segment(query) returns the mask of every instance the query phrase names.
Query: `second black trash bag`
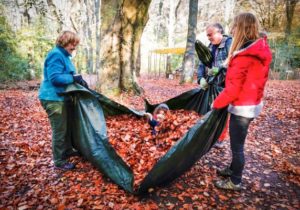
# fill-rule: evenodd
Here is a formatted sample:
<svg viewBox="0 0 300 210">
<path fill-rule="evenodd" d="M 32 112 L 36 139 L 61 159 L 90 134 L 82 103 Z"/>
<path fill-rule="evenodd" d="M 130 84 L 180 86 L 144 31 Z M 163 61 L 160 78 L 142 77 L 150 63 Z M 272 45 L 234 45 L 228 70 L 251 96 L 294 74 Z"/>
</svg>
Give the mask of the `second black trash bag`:
<svg viewBox="0 0 300 210">
<path fill-rule="evenodd" d="M 132 170 L 130 168 L 115 151 L 108 141 L 105 116 L 124 114 L 132 114 L 136 116 L 143 116 L 143 112 L 136 111 L 119 104 L 96 92 L 84 88 L 78 85 L 69 85 L 65 93 L 73 98 L 73 105 L 69 120 L 73 146 L 102 173 L 108 177 L 114 182 L 130 193 L 139 194 L 148 192 L 148 189 L 163 184 L 167 183 L 178 177 L 191 167 L 196 161 L 209 151 L 212 146 L 217 140 L 225 125 L 227 116 L 227 109 L 217 110 L 208 113 L 200 120 L 174 145 L 170 149 L 166 154 L 161 157 L 141 183 L 137 191 L 134 191 L 133 186 L 134 179 Z M 184 109 L 184 98 L 178 97 L 177 100 L 181 103 L 174 104 L 169 109 Z"/>
<path fill-rule="evenodd" d="M 222 88 L 218 86 L 214 85 L 209 85 L 207 90 L 203 90 L 199 88 L 196 88 L 189 91 L 183 93 L 175 97 L 160 103 L 164 103 L 168 105 L 170 109 L 174 109 L 172 110 L 178 109 L 193 110 L 197 112 L 197 113 L 201 115 L 205 115 L 207 112 L 211 110 L 211 105 L 214 100 L 217 96 L 222 90 Z M 145 98 L 145 108 L 147 112 L 153 112 L 153 110 L 160 104 L 150 104 Z"/>
<path fill-rule="evenodd" d="M 193 166 L 195 162 L 201 158 L 205 154 L 209 151 L 216 141 L 222 132 L 224 127 L 227 120 L 227 109 L 222 109 L 220 110 L 214 110 L 208 113 L 200 120 L 190 129 L 188 131 L 176 144 L 172 146 L 168 152 L 157 162 L 149 173 L 142 182 L 138 191 L 139 194 L 147 192 L 151 188 L 169 183 L 170 182 L 178 177 Z"/>
</svg>

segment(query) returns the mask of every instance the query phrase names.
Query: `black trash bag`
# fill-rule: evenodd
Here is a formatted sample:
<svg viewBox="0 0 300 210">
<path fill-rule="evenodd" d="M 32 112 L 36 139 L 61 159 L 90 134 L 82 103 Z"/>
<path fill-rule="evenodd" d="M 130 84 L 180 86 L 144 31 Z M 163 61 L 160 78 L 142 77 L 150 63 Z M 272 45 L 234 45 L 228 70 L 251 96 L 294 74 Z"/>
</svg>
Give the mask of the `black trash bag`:
<svg viewBox="0 0 300 210">
<path fill-rule="evenodd" d="M 195 45 L 195 49 L 199 59 L 204 65 L 210 68 L 211 68 L 213 59 L 213 57 L 211 53 L 211 52 L 208 47 L 204 45 L 201 41 L 197 40 L 196 39 Z"/>
<path fill-rule="evenodd" d="M 195 45 L 195 49 L 199 59 L 201 63 L 203 63 L 206 67 L 211 68 L 212 68 L 213 57 L 209 48 L 202 43 L 201 41 L 197 40 L 196 39 Z M 208 84 L 212 84 L 216 85 L 220 87 L 225 87 L 225 82 L 226 70 L 227 70 L 225 67 L 221 66 L 217 74 L 213 76 L 209 76 L 207 75 L 205 79 L 207 80 Z"/>
<path fill-rule="evenodd" d="M 226 73 L 227 69 L 224 67 L 219 67 L 219 70 L 217 74 L 213 76 L 207 76 L 206 79 L 209 85 L 215 85 L 219 87 L 219 88 L 221 87 L 223 88 L 219 90 L 221 91 L 225 86 L 225 81 Z"/>
<path fill-rule="evenodd" d="M 131 114 L 141 117 L 145 113 L 133 110 L 119 104 L 96 92 L 75 84 L 68 86 L 65 94 L 72 97 L 73 101 L 72 108 L 68 109 L 69 111 L 68 123 L 70 125 L 73 146 L 102 173 L 108 177 L 114 182 L 130 193 L 140 194 L 148 191 L 148 189 L 171 181 L 179 176 L 187 170 L 200 158 L 207 152 L 217 140 L 225 125 L 227 116 L 227 109 L 218 110 L 214 110 L 208 113 L 191 128 L 154 166 L 135 192 L 133 188 L 133 172 L 116 152 L 110 144 L 108 140 L 105 120 L 105 116 L 123 114 Z M 174 104 L 173 109 L 179 109 Z"/>
<path fill-rule="evenodd" d="M 163 102 L 169 106 L 169 108 L 174 110 L 179 109 L 191 110 L 195 111 L 201 115 L 205 115 L 207 112 L 211 110 L 211 104 L 223 89 L 223 88 L 213 84 L 209 84 L 207 89 L 204 91 L 203 89 L 197 88 L 191 90 L 183 93 L 175 97 Z M 145 99 L 144 98 L 145 104 L 145 108 L 147 112 L 153 112 L 153 110 L 160 104 L 151 104 Z M 213 79 L 212 82 L 214 81 Z"/>
<path fill-rule="evenodd" d="M 117 184 L 129 192 L 133 193 L 133 175 L 132 171 L 117 153 L 108 141 L 105 116 L 121 114 L 133 114 L 138 116 L 142 116 L 139 112 L 129 109 L 115 102 L 110 100 L 104 96 L 99 94 L 94 91 L 92 92 L 76 84 L 69 85 L 65 93 L 73 98 L 73 106 L 68 108 L 68 124 L 70 124 L 71 131 L 67 132 L 72 134 L 72 143 L 74 148 L 78 150 L 81 155 L 89 161 L 100 171 Z"/>
<path fill-rule="evenodd" d="M 186 171 L 192 167 L 196 161 L 197 161 L 210 150 L 221 134 L 223 130 L 227 120 L 227 109 L 221 109 L 219 110 L 214 110 L 208 113 L 200 120 L 174 145 L 170 149 L 154 166 L 148 174 L 144 179 L 140 185 L 138 192 L 140 194 L 145 193 L 150 188 L 168 183 L 181 175 Z"/>
</svg>

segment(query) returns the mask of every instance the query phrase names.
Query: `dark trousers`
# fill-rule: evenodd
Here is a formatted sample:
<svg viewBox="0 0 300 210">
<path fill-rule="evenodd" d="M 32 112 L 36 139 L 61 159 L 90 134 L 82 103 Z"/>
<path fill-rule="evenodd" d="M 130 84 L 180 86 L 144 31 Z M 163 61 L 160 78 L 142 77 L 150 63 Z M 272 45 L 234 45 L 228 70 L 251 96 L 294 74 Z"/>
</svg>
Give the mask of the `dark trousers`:
<svg viewBox="0 0 300 210">
<path fill-rule="evenodd" d="M 245 140 L 248 133 L 248 129 L 249 125 L 253 119 L 254 118 L 248 118 L 231 114 L 230 119 L 229 131 L 230 135 L 230 142 L 232 154 L 232 161 L 230 167 L 230 168 L 233 172 L 234 173 L 230 176 L 231 180 L 234 184 L 238 184 L 241 182 L 243 169 L 245 164 L 244 149 Z"/>
<path fill-rule="evenodd" d="M 52 149 L 54 164 L 57 166 L 59 166 L 65 163 L 66 163 L 66 158 L 67 154 L 73 152 L 72 147 L 71 140 L 67 134 L 67 116 L 66 103 L 62 101 L 49 101 L 41 100 L 41 103 L 47 114 L 50 121 L 52 132 Z"/>
</svg>

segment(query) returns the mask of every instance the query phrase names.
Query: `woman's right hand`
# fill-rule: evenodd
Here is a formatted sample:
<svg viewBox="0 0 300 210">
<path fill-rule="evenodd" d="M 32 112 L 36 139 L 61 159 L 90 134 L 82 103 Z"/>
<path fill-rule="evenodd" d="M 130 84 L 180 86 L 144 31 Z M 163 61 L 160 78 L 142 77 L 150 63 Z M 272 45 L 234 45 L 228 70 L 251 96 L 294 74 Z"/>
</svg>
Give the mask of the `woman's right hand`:
<svg viewBox="0 0 300 210">
<path fill-rule="evenodd" d="M 74 82 L 75 82 L 85 87 L 86 88 L 88 88 L 88 84 L 87 83 L 82 77 L 80 74 L 75 74 L 77 75 L 73 75 Z"/>
</svg>

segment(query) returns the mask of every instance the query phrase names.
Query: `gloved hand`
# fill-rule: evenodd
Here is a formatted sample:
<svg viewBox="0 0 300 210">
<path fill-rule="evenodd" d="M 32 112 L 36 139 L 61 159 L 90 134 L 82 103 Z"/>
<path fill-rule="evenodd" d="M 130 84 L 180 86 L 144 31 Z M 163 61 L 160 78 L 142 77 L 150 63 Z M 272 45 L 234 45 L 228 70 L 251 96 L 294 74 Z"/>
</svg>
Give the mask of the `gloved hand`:
<svg viewBox="0 0 300 210">
<path fill-rule="evenodd" d="M 210 76 L 214 76 L 219 72 L 219 68 L 217 67 L 211 67 L 213 68 L 209 68 L 207 73 L 209 77 Z"/>
<path fill-rule="evenodd" d="M 151 113 L 147 112 L 142 115 L 144 116 L 150 121 L 152 121 L 153 117 Z"/>
<path fill-rule="evenodd" d="M 74 82 L 75 82 L 85 87 L 86 88 L 88 88 L 88 84 L 87 83 L 82 77 L 80 74 L 75 74 L 77 75 L 73 75 Z"/>
<path fill-rule="evenodd" d="M 200 88 L 204 90 L 206 90 L 208 88 L 208 84 L 205 78 L 201 78 L 200 83 Z"/>
</svg>

